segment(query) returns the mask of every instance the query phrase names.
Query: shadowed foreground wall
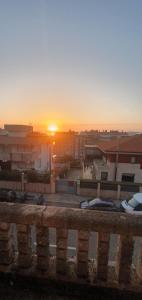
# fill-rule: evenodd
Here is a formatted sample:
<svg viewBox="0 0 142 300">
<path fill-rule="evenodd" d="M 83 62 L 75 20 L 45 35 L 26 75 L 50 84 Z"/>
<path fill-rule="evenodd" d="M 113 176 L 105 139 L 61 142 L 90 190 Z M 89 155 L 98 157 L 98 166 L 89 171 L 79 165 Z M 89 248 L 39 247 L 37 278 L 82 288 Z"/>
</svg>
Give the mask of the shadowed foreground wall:
<svg viewBox="0 0 142 300">
<path fill-rule="evenodd" d="M 137 266 L 133 264 L 133 259 L 135 236 L 142 238 L 142 218 L 139 216 L 133 216 L 120 213 L 101 212 L 76 209 L 61 208 L 30 205 L 25 205 L 9 203 L 0 203 L 0 271 L 4 273 L 13 273 L 28 277 L 43 278 L 47 280 L 59 279 L 63 282 L 69 282 L 84 283 L 88 285 L 95 286 L 114 287 L 127 290 L 142 291 L 142 254 L 140 250 Z M 74 230 L 77 232 L 76 253 L 75 257 L 68 258 L 67 252 L 68 250 L 68 230 Z M 89 259 L 89 254 L 90 232 L 97 232 L 96 249 L 96 259 Z M 112 263 L 109 258 L 110 244 L 110 237 L 112 233 L 117 235 L 116 252 L 115 260 Z M 50 255 L 50 249 L 49 234 L 50 228 L 56 229 L 56 255 Z M 36 240 L 36 246 L 33 252 L 32 243 L 32 232 L 31 227 L 33 224 L 35 228 Z M 15 225 L 16 230 L 13 229 Z"/>
</svg>

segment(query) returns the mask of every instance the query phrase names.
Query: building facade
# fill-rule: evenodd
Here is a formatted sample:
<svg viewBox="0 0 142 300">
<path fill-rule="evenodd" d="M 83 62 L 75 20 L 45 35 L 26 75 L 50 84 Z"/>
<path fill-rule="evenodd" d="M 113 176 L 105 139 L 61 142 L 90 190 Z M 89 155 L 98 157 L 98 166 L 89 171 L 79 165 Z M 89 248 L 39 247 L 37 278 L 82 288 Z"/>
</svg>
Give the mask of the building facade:
<svg viewBox="0 0 142 300">
<path fill-rule="evenodd" d="M 63 157 L 67 156 L 73 158 L 74 160 L 75 154 L 75 132 L 71 131 L 67 131 L 69 132 L 56 132 L 54 137 L 51 139 L 55 141 L 54 152 L 55 153 L 57 157 Z"/>
<path fill-rule="evenodd" d="M 95 145 L 86 146 L 86 160 L 91 156 L 94 171 L 93 173 L 95 179 L 100 180 L 116 181 L 142 183 L 142 135 L 136 135 L 130 137 L 122 138 L 107 142 L 99 142 Z"/>
<path fill-rule="evenodd" d="M 50 168 L 50 145 L 48 141 L 48 138 L 36 137 L 18 137 L 4 136 L 0 136 L 0 165 L 1 169 L 6 169 L 6 168 L 14 170 L 27 170 L 34 169 L 38 171 L 42 171 L 49 170 Z"/>
</svg>

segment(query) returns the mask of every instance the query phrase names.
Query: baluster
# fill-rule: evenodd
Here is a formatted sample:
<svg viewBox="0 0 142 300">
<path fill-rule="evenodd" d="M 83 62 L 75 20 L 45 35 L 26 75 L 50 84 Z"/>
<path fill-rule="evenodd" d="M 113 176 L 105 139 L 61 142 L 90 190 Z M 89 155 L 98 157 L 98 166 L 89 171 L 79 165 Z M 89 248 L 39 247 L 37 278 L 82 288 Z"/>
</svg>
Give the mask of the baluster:
<svg viewBox="0 0 142 300">
<path fill-rule="evenodd" d="M 14 253 L 12 245 L 12 228 L 11 224 L 6 223 L 2 222 L 0 224 L 0 265 L 10 265 L 12 262 L 14 258 Z"/>
<path fill-rule="evenodd" d="M 28 225 L 23 225 L 17 224 L 17 232 L 18 250 L 18 266 L 22 268 L 29 268 L 31 266 L 32 262 L 32 257 L 31 240 L 31 233 L 30 226 Z"/>
<path fill-rule="evenodd" d="M 141 283 L 142 285 L 142 244 L 141 242 L 140 249 L 140 253 L 137 267 L 137 273 Z"/>
<path fill-rule="evenodd" d="M 108 268 L 108 264 L 109 248 L 110 234 L 108 233 L 103 232 L 99 232 L 98 234 L 97 243 L 97 279 L 100 280 L 105 281 L 107 280 Z"/>
<path fill-rule="evenodd" d="M 77 259 L 77 273 L 78 277 L 83 278 L 87 278 L 88 276 L 88 260 L 89 242 L 89 232 L 87 231 L 78 231 L 78 236 Z"/>
<path fill-rule="evenodd" d="M 134 241 L 132 236 L 126 235 L 127 236 L 121 235 L 118 240 L 118 247 L 116 265 L 116 273 L 118 280 L 120 283 L 124 283 L 126 284 L 130 282 L 131 278 L 131 270 L 132 258 L 134 246 Z"/>
<path fill-rule="evenodd" d="M 48 270 L 49 264 L 49 231 L 47 227 L 36 226 L 37 245 L 37 268 L 44 271 Z"/>
<path fill-rule="evenodd" d="M 56 232 L 56 242 L 57 246 L 56 251 L 56 272 L 60 274 L 66 274 L 67 270 L 67 246 L 68 230 L 66 229 L 57 229 Z"/>
</svg>

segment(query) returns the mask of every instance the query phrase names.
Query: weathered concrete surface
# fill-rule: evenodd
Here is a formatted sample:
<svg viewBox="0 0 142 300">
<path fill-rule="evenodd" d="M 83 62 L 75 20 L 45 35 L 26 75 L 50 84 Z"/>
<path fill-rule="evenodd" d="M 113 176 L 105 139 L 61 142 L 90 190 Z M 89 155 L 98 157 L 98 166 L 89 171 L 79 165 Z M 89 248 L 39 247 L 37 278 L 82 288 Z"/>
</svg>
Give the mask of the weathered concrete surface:
<svg viewBox="0 0 142 300">
<path fill-rule="evenodd" d="M 23 277 L 17 276 L 19 277 L 13 276 L 4 276 L 0 274 L 0 296 L 2 300 L 61 300 L 84 300 L 82 299 L 91 300 L 93 299 L 98 300 L 136 300 L 141 300 L 142 297 L 141 294 L 130 292 L 119 291 L 115 289 L 95 288 L 89 288 L 85 285 L 65 284 L 59 281 L 55 282 L 34 280 L 31 278 L 30 280 Z"/>
<path fill-rule="evenodd" d="M 2 247 L 0 250 L 3 259 L 6 258 L 7 271 L 16 274 L 30 278 L 32 277 L 40 279 L 59 279 L 64 284 L 68 282 L 81 283 L 86 283 L 91 286 L 113 287 L 121 289 L 134 290 L 138 289 L 142 292 L 142 286 L 132 265 L 133 247 L 133 235 L 142 236 L 142 218 L 139 216 L 132 216 L 127 214 L 84 210 L 30 205 L 26 205 L 7 203 L 0 203 L 0 243 Z M 110 266 L 109 261 L 110 233 L 116 233 L 120 236 L 118 256 L 115 261 L 115 266 Z M 68 231 L 71 229 L 78 231 L 78 237 L 76 250 L 77 252 L 73 261 L 67 259 Z M 90 232 L 98 232 L 97 255 L 95 260 L 88 260 Z M 16 223 L 18 247 L 16 257 L 15 252 L 11 253 L 8 242 L 11 238 L 11 223 Z M 49 251 L 49 228 L 56 228 L 56 257 L 51 257 Z M 31 225 L 35 224 L 37 245 L 34 254 L 31 247 Z M 1 261 L 0 268 L 1 272 L 6 272 L 3 268 L 3 261 Z"/>
<path fill-rule="evenodd" d="M 0 203 L 0 218 L 1 222 L 23 224 L 33 224 L 51 227 L 58 228 L 70 229 L 90 231 L 102 231 L 121 234 L 125 232 L 128 234 L 142 236 L 142 217 L 140 216 L 124 214 L 124 213 L 107 212 L 95 211 L 76 209 L 56 207 L 51 207 L 19 204 L 7 203 Z"/>
</svg>

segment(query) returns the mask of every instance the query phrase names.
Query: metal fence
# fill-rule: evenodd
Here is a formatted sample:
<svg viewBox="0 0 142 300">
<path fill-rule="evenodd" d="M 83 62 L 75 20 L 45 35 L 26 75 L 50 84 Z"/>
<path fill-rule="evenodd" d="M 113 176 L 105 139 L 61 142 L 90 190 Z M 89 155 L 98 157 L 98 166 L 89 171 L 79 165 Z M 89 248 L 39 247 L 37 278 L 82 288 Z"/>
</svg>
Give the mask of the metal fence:
<svg viewBox="0 0 142 300">
<path fill-rule="evenodd" d="M 100 189 L 102 190 L 106 190 L 117 191 L 118 189 L 118 185 L 120 185 L 121 191 L 132 192 L 139 192 L 141 184 L 137 184 L 117 182 L 113 182 L 99 181 L 80 180 L 80 188 L 85 189 L 97 189 L 99 182 L 100 184 Z"/>
<path fill-rule="evenodd" d="M 56 192 L 59 193 L 63 193 L 76 194 L 77 190 L 77 185 L 76 181 L 66 180 L 60 179 L 62 180 L 56 180 Z"/>
</svg>

